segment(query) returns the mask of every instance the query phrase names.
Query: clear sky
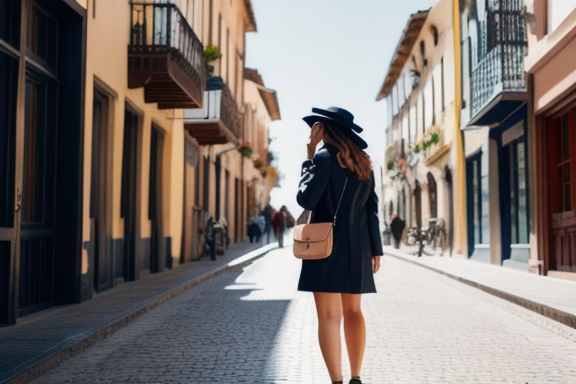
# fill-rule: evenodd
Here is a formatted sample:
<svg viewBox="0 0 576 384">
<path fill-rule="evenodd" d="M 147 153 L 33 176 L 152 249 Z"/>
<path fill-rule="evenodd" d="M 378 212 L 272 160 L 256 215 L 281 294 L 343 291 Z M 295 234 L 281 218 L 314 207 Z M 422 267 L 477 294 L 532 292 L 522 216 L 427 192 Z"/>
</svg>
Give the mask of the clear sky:
<svg viewBox="0 0 576 384">
<path fill-rule="evenodd" d="M 384 132 L 386 125 L 386 106 L 384 100 L 376 102 L 376 97 L 382 85 L 395 50 L 410 15 L 433 6 L 437 0 L 251 0 L 257 24 L 257 32 L 248 32 L 246 40 L 246 66 L 259 70 L 266 87 L 276 90 L 282 119 L 270 125 L 270 135 L 273 140 L 270 149 L 278 159 L 275 163 L 281 173 L 280 188 L 274 188 L 271 193 L 271 205 L 278 209 L 283 204 L 297 217 L 302 211 L 295 198 L 300 175 L 301 162 L 306 158 L 306 143 L 310 129 L 301 118 L 311 114 L 312 107 L 325 108 L 336 106 L 349 110 L 355 117 L 354 121 L 364 129 L 361 135 L 369 146 L 367 150 L 373 161 L 375 173 L 379 173 L 384 149 Z"/>
</svg>

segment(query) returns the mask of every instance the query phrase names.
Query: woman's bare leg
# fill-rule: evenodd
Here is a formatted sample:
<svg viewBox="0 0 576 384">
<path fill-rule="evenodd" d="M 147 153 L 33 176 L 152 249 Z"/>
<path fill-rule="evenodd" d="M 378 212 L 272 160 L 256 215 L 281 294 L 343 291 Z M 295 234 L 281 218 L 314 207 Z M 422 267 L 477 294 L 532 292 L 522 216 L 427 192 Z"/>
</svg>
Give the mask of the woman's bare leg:
<svg viewBox="0 0 576 384">
<path fill-rule="evenodd" d="M 319 322 L 318 327 L 318 332 L 319 342 L 323 357 L 332 381 L 337 381 L 342 380 L 341 355 L 341 344 L 340 329 L 342 317 L 342 295 L 338 293 L 315 292 L 314 294 Z"/>
<path fill-rule="evenodd" d="M 342 300 L 344 320 L 344 331 L 349 358 L 352 377 L 359 377 L 360 375 L 366 340 L 366 330 L 364 318 L 361 309 L 361 294 L 342 294 Z"/>
</svg>

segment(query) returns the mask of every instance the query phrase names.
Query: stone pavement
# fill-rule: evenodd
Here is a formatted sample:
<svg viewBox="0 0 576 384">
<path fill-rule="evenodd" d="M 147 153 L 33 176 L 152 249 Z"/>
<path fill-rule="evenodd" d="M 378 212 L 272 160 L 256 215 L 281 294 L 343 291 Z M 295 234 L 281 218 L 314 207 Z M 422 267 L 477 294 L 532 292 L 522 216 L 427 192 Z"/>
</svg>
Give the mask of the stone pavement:
<svg viewBox="0 0 576 384">
<path fill-rule="evenodd" d="M 428 256 L 416 257 L 407 252 L 407 246 L 398 250 L 391 246 L 384 246 L 384 253 L 416 264 L 447 276 L 529 309 L 559 322 L 576 329 L 576 282 L 574 281 L 542 276 L 494 265 L 487 264 L 466 259 L 446 256 Z"/>
<path fill-rule="evenodd" d="M 327 376 L 316 341 L 316 325 L 314 303 L 310 294 L 295 291 L 300 262 L 291 256 L 290 241 L 286 246 L 257 261 L 251 262 L 275 247 L 275 243 L 263 248 L 247 243 L 234 246 L 215 262 L 207 260 L 184 264 L 172 270 L 117 287 L 81 304 L 50 309 L 21 319 L 16 326 L 0 328 L 0 382 L 12 383 L 23 382 L 47 383 L 80 382 L 125 383 L 234 383 L 245 382 L 278 383 L 324 383 Z M 363 374 L 367 383 L 567 383 L 576 382 L 576 329 L 562 324 L 572 324 L 575 312 L 576 283 L 524 273 L 461 259 L 424 256 L 420 259 L 385 246 L 384 268 L 376 277 L 379 294 L 366 296 L 364 303 L 369 335 Z M 195 289 L 189 289 L 202 281 L 207 281 Z M 509 301 L 534 310 L 529 311 Z"/>
<path fill-rule="evenodd" d="M 294 258 L 288 243 L 286 248 L 276 249 L 240 269 L 229 269 L 168 301 L 34 380 L 31 384 L 94 383 L 155 384 L 162 383 L 227 384 L 250 383 L 273 384 L 326 384 L 330 382 L 317 342 L 317 324 L 313 295 L 296 291 L 301 261 Z M 384 256 L 381 270 L 375 277 L 378 293 L 363 296 L 363 309 L 367 325 L 367 345 L 362 372 L 364 384 L 572 384 L 576 375 L 576 330 L 495 296 L 396 257 Z M 343 349 L 343 378 L 350 378 L 345 349 Z"/>
<path fill-rule="evenodd" d="M 224 271 L 242 266 L 278 247 L 276 242 L 266 245 L 264 239 L 258 243 L 245 242 L 231 245 L 223 256 L 218 256 L 216 261 L 207 259 L 186 263 L 162 273 L 145 276 L 139 280 L 126 283 L 107 291 L 94 295 L 92 299 L 80 304 L 56 307 L 18 319 L 17 325 L 0 328 L 0 383 L 24 383 L 43 373 L 125 326 L 140 316 L 188 289 Z"/>
</svg>

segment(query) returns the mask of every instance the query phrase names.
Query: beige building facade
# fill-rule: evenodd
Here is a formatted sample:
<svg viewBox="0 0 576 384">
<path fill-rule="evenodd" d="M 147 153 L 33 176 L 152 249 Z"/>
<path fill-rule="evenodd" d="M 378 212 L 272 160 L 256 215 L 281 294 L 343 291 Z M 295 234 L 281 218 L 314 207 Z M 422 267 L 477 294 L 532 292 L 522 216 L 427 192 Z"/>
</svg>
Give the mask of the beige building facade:
<svg viewBox="0 0 576 384">
<path fill-rule="evenodd" d="M 457 204 L 452 180 L 457 164 L 455 135 L 458 131 L 454 120 L 455 108 L 454 57 L 452 20 L 445 17 L 453 12 L 451 0 L 441 0 L 431 9 L 411 14 L 377 99 L 386 99 L 388 122 L 386 130 L 387 145 L 384 156 L 385 171 L 383 176 L 384 190 L 383 202 L 385 219 L 389 224 L 391 216 L 396 214 L 406 222 L 406 228 L 427 228 L 431 225 L 440 225 L 446 236 L 446 252 L 457 244 L 455 253 L 459 253 L 460 228 L 454 225 L 455 208 Z"/>
<path fill-rule="evenodd" d="M 0 138 L 2 188 L 0 218 L 0 251 L 2 282 L 0 289 L 1 321 L 13 325 L 17 318 L 57 304 L 76 303 L 90 299 L 93 294 L 205 256 L 204 240 L 209 216 L 225 231 L 230 243 L 244 241 L 249 211 L 268 204 L 266 180 L 269 123 L 280 117 L 275 92 L 264 87 L 262 82 L 256 86 L 244 78 L 245 33 L 257 29 L 249 0 L 157 1 L 134 2 L 126 0 L 23 0 L 4 3 L 0 9 L 0 20 L 7 25 L 0 36 L 0 54 L 3 75 L 0 79 L 2 118 Z M 247 158 L 238 150 L 249 137 L 260 162 Z M 205 51 L 215 48 L 216 55 L 206 56 Z M 225 252 L 225 235 L 219 250 Z"/>
</svg>

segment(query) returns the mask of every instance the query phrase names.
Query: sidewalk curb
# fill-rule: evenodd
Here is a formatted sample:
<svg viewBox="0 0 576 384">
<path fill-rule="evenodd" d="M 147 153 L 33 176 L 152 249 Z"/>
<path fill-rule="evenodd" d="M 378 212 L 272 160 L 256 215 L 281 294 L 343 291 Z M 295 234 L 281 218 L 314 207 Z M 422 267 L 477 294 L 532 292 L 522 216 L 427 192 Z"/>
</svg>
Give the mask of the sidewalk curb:
<svg viewBox="0 0 576 384">
<path fill-rule="evenodd" d="M 62 349 L 53 352 L 58 346 L 46 351 L 43 355 L 38 357 L 37 361 L 20 370 L 16 367 L 12 370 L 16 372 L 1 384 L 19 384 L 28 383 L 72 357 L 112 334 L 153 309 L 193 287 L 223 272 L 244 267 L 277 247 L 277 243 L 272 243 L 248 253 L 204 273 L 184 281 L 173 288 L 152 298 L 144 305 L 104 326 L 92 333 L 80 337 L 75 341 L 67 340 Z"/>
<path fill-rule="evenodd" d="M 576 329 L 576 316 L 546 305 L 496 289 L 469 279 L 464 278 L 421 263 L 416 260 L 412 260 L 404 255 L 401 251 L 386 249 L 383 253 L 393 257 L 443 275 L 503 299 L 532 311 L 570 327 Z"/>
</svg>

